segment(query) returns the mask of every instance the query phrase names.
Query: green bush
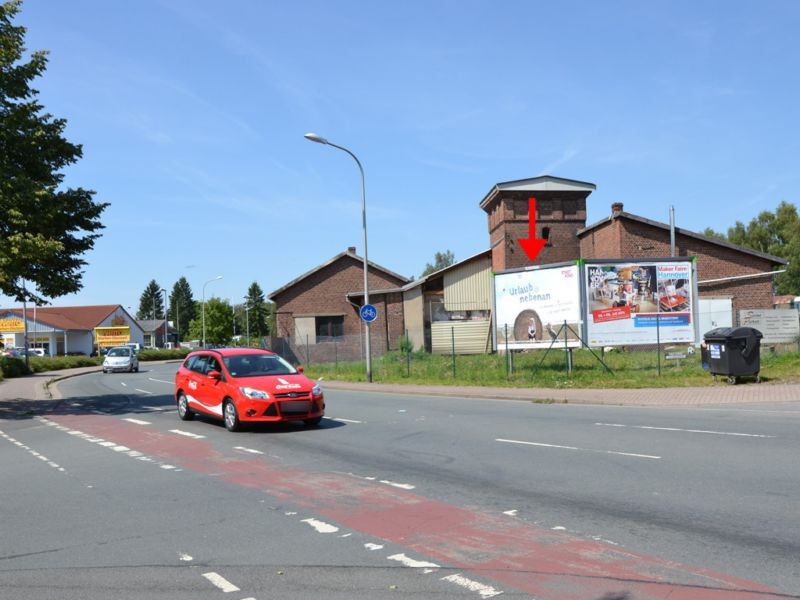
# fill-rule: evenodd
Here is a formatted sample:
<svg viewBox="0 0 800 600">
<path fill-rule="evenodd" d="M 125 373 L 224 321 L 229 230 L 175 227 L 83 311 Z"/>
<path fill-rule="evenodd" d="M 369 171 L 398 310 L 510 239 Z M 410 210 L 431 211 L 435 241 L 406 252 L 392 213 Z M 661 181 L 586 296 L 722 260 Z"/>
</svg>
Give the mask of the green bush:
<svg viewBox="0 0 800 600">
<path fill-rule="evenodd" d="M 31 371 L 35 373 L 81 367 L 99 366 L 102 362 L 102 358 L 83 356 L 58 356 L 54 357 L 30 357 L 30 363 Z"/>
<path fill-rule="evenodd" d="M 8 378 L 17 377 L 29 374 L 30 372 L 26 366 L 24 359 L 14 358 L 7 356 L 2 356 L 0 359 L 0 372 L 2 372 L 3 376 Z"/>
<path fill-rule="evenodd" d="M 184 348 L 178 349 L 144 349 L 139 352 L 138 355 L 139 360 L 143 362 L 147 361 L 168 360 L 182 360 L 192 351 Z"/>
</svg>

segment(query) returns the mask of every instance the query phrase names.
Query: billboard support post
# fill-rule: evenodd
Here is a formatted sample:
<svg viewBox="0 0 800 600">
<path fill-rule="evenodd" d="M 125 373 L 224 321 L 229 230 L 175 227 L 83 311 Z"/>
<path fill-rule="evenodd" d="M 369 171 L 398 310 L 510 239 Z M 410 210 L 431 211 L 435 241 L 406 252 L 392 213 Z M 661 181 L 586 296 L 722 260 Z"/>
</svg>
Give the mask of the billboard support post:
<svg viewBox="0 0 800 600">
<path fill-rule="evenodd" d="M 511 367 L 509 350 L 508 345 L 508 325 L 507 322 L 504 326 L 505 333 L 506 357 L 507 377 L 510 377 L 511 373 Z"/>
<path fill-rule="evenodd" d="M 451 334 L 452 356 L 452 365 L 453 375 L 454 381 L 456 378 L 456 357 L 455 344 L 454 327 L 451 327 Z"/>
<path fill-rule="evenodd" d="M 566 334 L 568 326 L 566 319 L 561 329 L 565 332 L 564 339 L 565 358 L 567 375 L 570 375 L 572 371 L 571 357 L 568 345 L 568 337 Z"/>
<path fill-rule="evenodd" d="M 657 344 L 657 369 L 659 378 L 661 375 L 661 355 L 660 332 L 660 313 L 656 313 L 656 322 Z"/>
</svg>

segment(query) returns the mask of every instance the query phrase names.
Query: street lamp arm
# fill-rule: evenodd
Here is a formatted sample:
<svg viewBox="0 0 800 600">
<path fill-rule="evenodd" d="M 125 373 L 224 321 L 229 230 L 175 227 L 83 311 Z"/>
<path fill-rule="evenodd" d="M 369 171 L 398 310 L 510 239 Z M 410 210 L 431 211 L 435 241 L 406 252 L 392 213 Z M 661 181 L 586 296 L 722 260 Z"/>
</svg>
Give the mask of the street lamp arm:
<svg viewBox="0 0 800 600">
<path fill-rule="evenodd" d="M 333 143 L 325 138 L 314 133 L 308 133 L 303 136 L 310 141 L 331 146 L 345 152 L 353 158 L 358 166 L 361 178 L 362 198 L 362 210 L 363 250 L 364 305 L 369 305 L 368 264 L 367 229 L 365 180 L 364 171 L 361 163 L 354 153 L 345 147 Z M 371 352 L 370 343 L 370 322 L 366 320 L 365 325 L 366 373 L 367 382 L 372 382 Z"/>
</svg>

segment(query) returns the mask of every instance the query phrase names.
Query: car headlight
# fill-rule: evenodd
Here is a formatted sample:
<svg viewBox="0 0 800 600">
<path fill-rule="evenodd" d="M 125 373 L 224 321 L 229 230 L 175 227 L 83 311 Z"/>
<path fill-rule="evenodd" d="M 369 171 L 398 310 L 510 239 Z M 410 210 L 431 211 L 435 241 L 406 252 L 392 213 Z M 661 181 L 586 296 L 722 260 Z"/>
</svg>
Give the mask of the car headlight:
<svg viewBox="0 0 800 600">
<path fill-rule="evenodd" d="M 313 387 L 311 393 L 312 391 L 312 396 L 318 396 L 322 395 L 322 390 L 321 385 L 318 381 Z"/>
<path fill-rule="evenodd" d="M 263 399 L 267 400 L 271 398 L 268 393 L 264 391 L 248 387 L 240 387 L 239 389 L 242 394 L 246 397 L 252 399 Z"/>
</svg>

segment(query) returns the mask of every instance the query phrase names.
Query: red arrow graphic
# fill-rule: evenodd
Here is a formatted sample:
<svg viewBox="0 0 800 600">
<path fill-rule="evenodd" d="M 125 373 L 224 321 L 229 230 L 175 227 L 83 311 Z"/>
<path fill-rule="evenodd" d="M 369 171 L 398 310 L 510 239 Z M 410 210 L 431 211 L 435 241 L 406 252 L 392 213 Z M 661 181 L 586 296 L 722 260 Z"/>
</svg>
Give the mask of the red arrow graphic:
<svg viewBox="0 0 800 600">
<path fill-rule="evenodd" d="M 525 251 L 531 262 L 533 263 L 546 243 L 546 239 L 536 239 L 536 199 L 532 196 L 529 200 L 529 234 L 527 239 L 519 238 L 518 241 L 523 250 Z"/>
</svg>

